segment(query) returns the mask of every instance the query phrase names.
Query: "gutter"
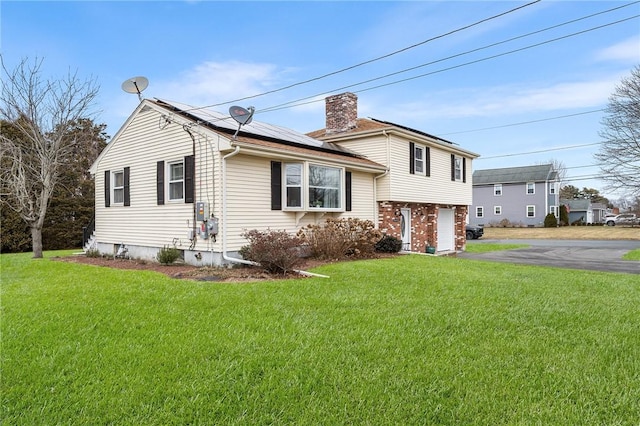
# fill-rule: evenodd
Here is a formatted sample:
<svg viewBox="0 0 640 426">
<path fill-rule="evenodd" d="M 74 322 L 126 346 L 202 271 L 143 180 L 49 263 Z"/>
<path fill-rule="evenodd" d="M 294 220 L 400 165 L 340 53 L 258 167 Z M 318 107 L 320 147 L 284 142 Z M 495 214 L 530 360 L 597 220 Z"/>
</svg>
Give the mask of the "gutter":
<svg viewBox="0 0 640 426">
<path fill-rule="evenodd" d="M 222 235 L 223 239 L 222 244 L 222 256 L 224 260 L 234 263 L 239 263 L 254 266 L 260 266 L 259 263 L 229 256 L 227 253 L 227 203 L 226 164 L 226 160 L 236 155 L 240 152 L 240 147 L 236 145 L 234 151 L 222 157 L 222 217 L 223 221 L 222 226 Z M 327 278 L 330 276 L 299 270 L 292 270 L 300 275 Z"/>
</svg>

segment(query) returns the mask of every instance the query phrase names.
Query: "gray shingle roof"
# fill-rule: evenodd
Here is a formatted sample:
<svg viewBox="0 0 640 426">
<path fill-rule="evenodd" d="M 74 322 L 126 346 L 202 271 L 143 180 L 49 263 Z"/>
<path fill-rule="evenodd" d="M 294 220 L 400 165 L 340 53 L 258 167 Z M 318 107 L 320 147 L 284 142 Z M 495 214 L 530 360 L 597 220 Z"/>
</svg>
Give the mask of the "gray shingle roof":
<svg viewBox="0 0 640 426">
<path fill-rule="evenodd" d="M 540 165 L 504 168 L 479 170 L 475 170 L 473 174 L 473 185 L 487 184 L 510 183 L 542 182 L 556 180 L 557 174 L 553 169 L 553 165 L 548 164 L 546 165 Z"/>
</svg>

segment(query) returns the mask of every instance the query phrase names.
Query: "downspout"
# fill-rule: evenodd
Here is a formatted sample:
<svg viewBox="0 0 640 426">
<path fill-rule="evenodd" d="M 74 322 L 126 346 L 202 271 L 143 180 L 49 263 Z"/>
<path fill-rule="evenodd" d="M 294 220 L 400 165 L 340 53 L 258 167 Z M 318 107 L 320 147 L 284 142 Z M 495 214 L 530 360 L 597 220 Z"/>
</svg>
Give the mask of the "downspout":
<svg viewBox="0 0 640 426">
<path fill-rule="evenodd" d="M 249 261 L 242 259 L 229 256 L 228 257 L 227 250 L 227 193 L 226 160 L 236 155 L 240 152 L 240 147 L 236 145 L 235 150 L 232 152 L 222 157 L 222 233 L 222 255 L 223 259 L 230 262 L 239 263 L 255 266 L 259 266 L 258 263 Z"/>
<path fill-rule="evenodd" d="M 390 149 L 389 136 L 385 129 L 381 132 L 386 138 L 387 163 L 385 172 L 374 177 L 374 182 L 373 201 L 375 214 L 376 216 L 374 224 L 375 224 L 375 229 L 379 229 L 379 206 L 377 200 L 377 180 L 387 175 L 388 175 L 390 166 Z"/>
<path fill-rule="evenodd" d="M 221 170 L 222 176 L 222 217 L 223 221 L 222 226 L 222 258 L 227 261 L 234 263 L 238 263 L 256 266 L 260 266 L 260 263 L 249 261 L 243 259 L 232 257 L 227 254 L 227 201 L 226 197 L 227 193 L 226 174 L 226 160 L 236 155 L 240 152 L 240 147 L 236 145 L 235 150 L 232 152 L 222 157 L 222 166 Z M 330 278 L 328 276 L 300 270 L 292 270 L 301 275 L 308 276 L 312 276 L 326 278 Z"/>
<path fill-rule="evenodd" d="M 193 221 L 192 229 L 193 235 L 193 240 L 191 241 L 190 250 L 194 249 L 197 242 L 197 238 L 196 213 L 196 201 L 197 199 L 194 193 L 194 200 L 192 221 Z M 195 146 L 196 144 L 195 138 L 192 132 L 191 133 L 190 125 L 184 124 L 183 126 L 183 130 L 188 133 L 188 134 L 192 140 L 192 153 L 195 160 L 196 148 Z M 193 182 L 194 192 L 195 194 L 195 175 L 194 173 Z M 195 161 L 194 159 L 194 165 Z"/>
</svg>

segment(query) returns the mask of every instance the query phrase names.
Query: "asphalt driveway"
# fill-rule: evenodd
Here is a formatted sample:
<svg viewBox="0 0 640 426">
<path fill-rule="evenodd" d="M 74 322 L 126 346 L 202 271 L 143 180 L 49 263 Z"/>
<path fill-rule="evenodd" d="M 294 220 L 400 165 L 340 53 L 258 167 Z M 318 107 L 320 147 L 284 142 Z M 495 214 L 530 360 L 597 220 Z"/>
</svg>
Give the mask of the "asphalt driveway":
<svg viewBox="0 0 640 426">
<path fill-rule="evenodd" d="M 467 244 L 497 243 L 502 244 L 526 244 L 531 247 L 512 250 L 506 250 L 484 253 L 459 253 L 458 257 L 463 258 L 511 263 L 557 267 L 564 268 L 640 274 L 640 262 L 622 260 L 622 256 L 627 252 L 634 249 L 640 248 L 640 241 L 614 240 L 544 240 L 540 239 L 524 240 L 488 240 L 483 239 L 467 241 Z"/>
</svg>

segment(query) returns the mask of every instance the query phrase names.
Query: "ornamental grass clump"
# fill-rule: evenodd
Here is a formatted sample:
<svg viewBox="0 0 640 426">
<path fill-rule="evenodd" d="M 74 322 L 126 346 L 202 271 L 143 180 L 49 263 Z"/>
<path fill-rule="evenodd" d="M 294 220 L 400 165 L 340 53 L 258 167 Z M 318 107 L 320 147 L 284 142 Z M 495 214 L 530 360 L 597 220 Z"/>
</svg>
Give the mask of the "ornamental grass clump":
<svg viewBox="0 0 640 426">
<path fill-rule="evenodd" d="M 302 241 L 299 237 L 291 235 L 285 231 L 267 230 L 268 231 L 251 230 L 243 233 L 242 236 L 248 240 L 249 244 L 240 249 L 240 254 L 244 259 L 257 263 L 263 268 L 270 273 L 277 273 L 286 275 L 286 273 L 291 271 L 303 261 L 300 255 L 300 248 Z"/>
<path fill-rule="evenodd" d="M 372 221 L 354 218 L 342 219 L 330 219 L 326 220 L 324 224 L 314 225 L 309 225 L 299 231 L 298 235 L 309 247 L 312 256 L 323 259 L 341 259 L 347 257 L 361 258 L 370 256 L 375 253 L 375 246 L 382 236 L 381 232 L 376 229 Z"/>
</svg>

